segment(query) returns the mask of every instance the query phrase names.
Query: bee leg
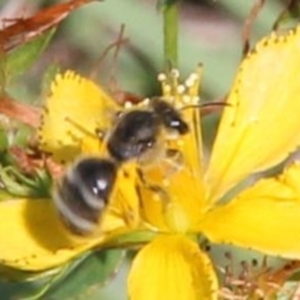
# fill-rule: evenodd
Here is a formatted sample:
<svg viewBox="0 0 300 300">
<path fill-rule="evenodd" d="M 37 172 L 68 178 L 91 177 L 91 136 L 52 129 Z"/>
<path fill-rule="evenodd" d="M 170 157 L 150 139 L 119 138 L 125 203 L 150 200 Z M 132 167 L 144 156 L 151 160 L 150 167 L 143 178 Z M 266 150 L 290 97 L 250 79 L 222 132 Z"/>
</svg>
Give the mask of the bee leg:
<svg viewBox="0 0 300 300">
<path fill-rule="evenodd" d="M 168 167 L 165 172 L 167 178 L 169 178 L 173 176 L 175 174 L 181 171 L 184 165 L 184 161 L 182 153 L 179 150 L 175 149 L 169 148 L 166 150 L 165 157 L 166 155 L 165 160 L 168 165 L 169 165 L 169 169 Z"/>
<path fill-rule="evenodd" d="M 132 208 L 128 205 L 127 201 L 122 195 L 122 194 L 117 191 L 116 192 L 115 197 L 120 199 L 121 200 L 117 202 L 119 202 L 121 207 L 109 206 L 108 209 L 109 213 L 113 215 L 118 218 L 122 219 L 126 225 L 130 228 L 136 228 L 139 222 L 138 214 L 136 214 Z"/>
<path fill-rule="evenodd" d="M 157 184 L 148 183 L 143 174 L 143 173 L 139 168 L 138 170 L 138 176 L 140 179 L 140 181 L 144 187 L 150 190 L 157 195 L 158 195 L 159 199 L 160 199 L 167 205 L 171 202 L 170 199 L 170 197 L 163 187 Z M 139 187 L 137 187 L 138 189 L 139 191 Z M 139 193 L 140 195 L 140 192 Z"/>
</svg>

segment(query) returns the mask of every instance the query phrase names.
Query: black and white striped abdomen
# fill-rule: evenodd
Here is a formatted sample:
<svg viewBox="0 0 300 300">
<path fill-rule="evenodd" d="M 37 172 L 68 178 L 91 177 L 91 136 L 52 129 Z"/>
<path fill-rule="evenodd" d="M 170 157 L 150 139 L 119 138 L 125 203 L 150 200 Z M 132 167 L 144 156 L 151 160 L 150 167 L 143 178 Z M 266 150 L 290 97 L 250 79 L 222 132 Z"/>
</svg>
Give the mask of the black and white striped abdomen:
<svg viewBox="0 0 300 300">
<path fill-rule="evenodd" d="M 101 218 L 101 214 L 106 206 L 115 182 L 117 174 L 117 166 L 113 161 L 106 159 L 101 159 L 93 157 L 79 159 L 67 172 L 60 182 L 57 185 L 53 193 L 53 199 L 56 207 L 63 221 L 66 225 L 73 233 L 83 235 L 91 233 L 98 225 Z"/>
</svg>

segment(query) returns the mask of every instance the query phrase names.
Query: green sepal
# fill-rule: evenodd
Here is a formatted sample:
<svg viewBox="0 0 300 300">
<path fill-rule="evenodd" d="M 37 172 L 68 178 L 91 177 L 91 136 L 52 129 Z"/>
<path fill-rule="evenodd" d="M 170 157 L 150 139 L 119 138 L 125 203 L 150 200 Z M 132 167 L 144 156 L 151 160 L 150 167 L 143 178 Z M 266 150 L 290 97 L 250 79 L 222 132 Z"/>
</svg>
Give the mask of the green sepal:
<svg viewBox="0 0 300 300">
<path fill-rule="evenodd" d="M 23 174 L 15 168 L 11 166 L 3 167 L 0 166 L 0 178 L 3 185 L 2 189 L 7 192 L 11 195 L 20 197 L 39 198 L 49 197 L 52 184 L 52 180 L 51 176 L 47 170 L 43 169 L 37 169 L 32 177 L 27 176 Z"/>
</svg>

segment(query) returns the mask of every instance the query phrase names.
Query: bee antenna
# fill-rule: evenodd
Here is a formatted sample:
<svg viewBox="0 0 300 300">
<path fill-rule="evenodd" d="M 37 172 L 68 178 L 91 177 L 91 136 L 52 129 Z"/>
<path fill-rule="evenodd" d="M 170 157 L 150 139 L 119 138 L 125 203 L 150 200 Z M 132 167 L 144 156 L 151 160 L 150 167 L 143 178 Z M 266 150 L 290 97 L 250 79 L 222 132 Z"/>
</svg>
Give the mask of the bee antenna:
<svg viewBox="0 0 300 300">
<path fill-rule="evenodd" d="M 212 112 L 218 109 L 218 108 L 222 108 L 226 106 L 230 106 L 231 105 L 223 101 L 219 101 L 217 102 L 212 102 L 200 104 L 196 104 L 188 105 L 185 106 L 180 109 L 182 111 L 188 109 L 201 109 L 201 112 L 205 114 Z"/>
</svg>

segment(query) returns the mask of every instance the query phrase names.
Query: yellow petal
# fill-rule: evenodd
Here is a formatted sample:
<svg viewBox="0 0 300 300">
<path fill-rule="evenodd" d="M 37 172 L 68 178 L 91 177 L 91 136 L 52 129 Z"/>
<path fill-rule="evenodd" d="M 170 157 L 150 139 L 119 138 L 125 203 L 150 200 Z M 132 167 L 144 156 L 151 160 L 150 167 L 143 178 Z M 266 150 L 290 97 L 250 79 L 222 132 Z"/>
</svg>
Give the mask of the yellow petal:
<svg viewBox="0 0 300 300">
<path fill-rule="evenodd" d="M 197 244 L 183 236 L 160 236 L 142 249 L 134 260 L 128 279 L 129 296 L 131 300 L 187 300 L 210 300 L 217 299 L 217 291 L 218 287 L 216 275 L 209 259 L 205 253 L 201 252 Z"/>
<path fill-rule="evenodd" d="M 94 138 L 95 142 L 99 142 L 99 138 L 96 135 L 96 129 L 104 129 L 108 127 L 110 123 L 111 112 L 116 106 L 113 100 L 98 86 L 91 81 L 81 77 L 71 71 L 67 71 L 66 73 L 57 75 L 51 86 L 51 93 L 46 100 L 46 106 L 39 134 L 41 147 L 44 151 L 52 153 L 54 158 L 58 161 L 69 161 L 74 159 L 80 152 L 82 146 L 81 143 L 82 138 L 89 137 Z"/>
<path fill-rule="evenodd" d="M 162 232 L 168 231 L 184 233 L 197 231 L 198 226 L 204 212 L 204 199 L 205 199 L 201 183 L 201 181 L 186 167 L 180 170 L 166 178 L 166 173 L 162 163 L 154 169 L 152 173 L 145 171 L 144 173 L 147 183 L 140 182 L 138 186 L 141 204 L 141 213 L 146 221 L 153 226 L 159 231 Z"/>
<path fill-rule="evenodd" d="M 139 180 L 137 185 L 141 203 L 141 213 L 146 222 L 152 225 L 160 232 L 170 231 L 183 233 L 196 231 L 205 209 L 205 200 L 203 182 L 201 181 L 197 149 L 194 128 L 191 126 L 191 132 L 182 137 L 177 139 L 172 145 L 170 141 L 166 147 L 176 151 L 179 158 L 178 162 L 172 158 L 161 157 L 161 161 L 143 169 L 143 174 L 144 180 Z M 193 113 L 184 115 L 192 118 Z M 186 122 L 192 119 L 186 118 Z"/>
<path fill-rule="evenodd" d="M 109 200 L 108 208 L 107 213 L 103 221 L 103 225 L 101 226 L 101 230 L 112 231 L 117 228 L 128 227 L 128 230 L 132 230 L 137 228 L 140 224 L 140 200 L 136 190 L 136 162 L 129 162 L 123 165 L 119 170 L 113 194 Z"/>
<path fill-rule="evenodd" d="M 229 243 L 248 248 L 252 248 L 271 255 L 276 255 L 287 258 L 300 259 L 300 171 L 300 165 L 297 163 L 286 170 L 280 177 L 261 180 L 257 184 L 241 193 L 238 197 L 227 204 L 215 208 L 208 212 L 203 223 L 203 232 L 212 242 L 221 243 Z"/>
<path fill-rule="evenodd" d="M 164 138 L 165 142 L 165 148 L 173 151 L 173 157 L 166 156 L 161 155 L 160 161 L 142 169 L 145 183 L 140 182 L 138 186 L 141 200 L 141 208 L 144 219 L 159 231 L 188 232 L 196 230 L 205 207 L 205 199 L 204 188 L 202 178 L 202 142 L 200 121 L 200 112 L 199 108 L 200 102 L 198 95 L 200 80 L 200 73 L 200 68 L 197 73 L 192 73 L 183 84 L 179 79 L 179 72 L 173 69 L 167 76 L 162 73 L 159 77 L 162 84 L 163 95 L 164 99 L 176 107 L 182 114 L 183 118 L 189 127 L 189 132 L 183 136 L 169 137 L 167 133 Z"/>
<path fill-rule="evenodd" d="M 253 51 L 245 58 L 240 67 L 232 89 L 227 100 L 229 105 L 225 108 L 219 128 L 207 174 L 207 182 L 210 188 L 210 196 L 212 200 L 216 200 L 235 184 L 251 173 L 268 168 L 282 161 L 300 142 L 300 120 L 299 116 L 300 106 L 299 96 L 300 92 L 300 56 L 295 54 L 300 51 L 300 26 L 296 30 L 283 35 L 273 33 L 259 42 Z"/>
<path fill-rule="evenodd" d="M 83 252 L 94 247 L 110 241 L 121 234 L 126 234 L 139 226 L 139 213 L 138 206 L 139 202 L 136 193 L 134 184 L 136 168 L 134 163 L 127 165 L 119 172 L 116 187 L 107 209 L 100 218 L 99 226 L 91 236 L 79 238 L 71 235 L 60 220 L 51 200 L 47 199 L 18 199 L 8 200 L 0 202 L 0 263 L 12 267 L 24 270 L 29 270 L 36 271 L 48 269 L 62 264 L 79 255 Z"/>
<path fill-rule="evenodd" d="M 54 209 L 50 200 L 31 200 L 23 199 L 17 200 L 16 199 L 9 201 L 4 201 L 0 203 L 0 262 L 5 265 L 24 270 L 30 270 L 35 271 L 48 269 L 62 264 L 77 256 L 83 252 L 105 241 L 106 236 L 102 235 L 84 239 L 75 238 L 69 234 L 60 221 Z"/>
</svg>

